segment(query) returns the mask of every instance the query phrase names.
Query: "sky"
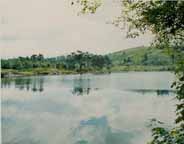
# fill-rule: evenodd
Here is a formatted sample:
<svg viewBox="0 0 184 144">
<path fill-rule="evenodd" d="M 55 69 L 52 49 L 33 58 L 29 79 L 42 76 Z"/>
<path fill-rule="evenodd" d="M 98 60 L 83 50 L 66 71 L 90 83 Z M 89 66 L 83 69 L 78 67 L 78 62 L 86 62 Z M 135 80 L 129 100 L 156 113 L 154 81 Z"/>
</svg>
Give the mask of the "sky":
<svg viewBox="0 0 184 144">
<path fill-rule="evenodd" d="M 98 54 L 104 54 L 138 46 L 149 45 L 153 38 L 152 34 L 146 34 L 135 39 L 126 39 L 126 30 L 121 30 L 110 24 L 107 24 L 108 21 L 112 21 L 115 17 L 119 15 L 120 11 L 120 6 L 117 0 L 105 0 L 101 7 L 99 8 L 95 14 L 83 15 L 78 15 L 78 10 L 75 6 L 71 6 L 70 0 L 0 0 L 0 38 L 1 58 L 9 58 L 21 56 L 29 56 L 33 54 L 37 54 L 41 53 L 48 57 L 70 54 L 68 53 L 79 50 L 86 51 Z"/>
</svg>

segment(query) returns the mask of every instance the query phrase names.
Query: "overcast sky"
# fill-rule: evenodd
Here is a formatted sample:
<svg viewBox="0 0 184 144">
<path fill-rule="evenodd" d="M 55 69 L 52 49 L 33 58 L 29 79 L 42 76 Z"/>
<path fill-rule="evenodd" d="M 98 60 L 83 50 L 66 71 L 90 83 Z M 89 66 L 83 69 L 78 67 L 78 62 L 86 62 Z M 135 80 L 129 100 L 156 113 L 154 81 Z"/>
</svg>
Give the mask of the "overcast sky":
<svg viewBox="0 0 184 144">
<path fill-rule="evenodd" d="M 116 2 L 112 3 L 113 0 L 103 0 L 105 1 L 96 14 L 92 15 L 84 15 L 78 16 L 75 8 L 71 6 L 69 0 L 0 0 L 0 38 L 1 56 L 4 58 L 10 57 L 25 56 L 29 56 L 35 53 L 41 53 L 47 56 L 56 56 L 70 53 L 70 52 L 78 50 L 87 51 L 100 54 L 112 52 L 128 48 L 140 46 L 149 44 L 151 40 L 151 35 L 148 34 L 139 38 L 135 39 L 126 39 L 125 36 L 126 35 L 125 31 L 121 31 L 117 28 L 110 24 L 106 24 L 106 22 L 112 19 L 119 14 L 120 10 L 119 6 Z"/>
</svg>

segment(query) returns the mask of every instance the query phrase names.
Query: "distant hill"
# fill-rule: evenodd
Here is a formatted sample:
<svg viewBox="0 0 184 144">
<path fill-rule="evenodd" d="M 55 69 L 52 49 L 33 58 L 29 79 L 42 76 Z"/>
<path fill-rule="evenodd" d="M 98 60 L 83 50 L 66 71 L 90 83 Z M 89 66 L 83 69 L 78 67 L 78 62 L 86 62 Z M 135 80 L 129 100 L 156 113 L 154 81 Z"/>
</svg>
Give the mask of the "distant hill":
<svg viewBox="0 0 184 144">
<path fill-rule="evenodd" d="M 108 56 L 112 62 L 113 65 L 142 65 L 157 66 L 172 65 L 174 62 L 174 57 L 171 57 L 166 50 L 156 48 L 148 47 L 135 47 L 137 48 L 133 48 L 120 51 L 108 54 Z"/>
</svg>

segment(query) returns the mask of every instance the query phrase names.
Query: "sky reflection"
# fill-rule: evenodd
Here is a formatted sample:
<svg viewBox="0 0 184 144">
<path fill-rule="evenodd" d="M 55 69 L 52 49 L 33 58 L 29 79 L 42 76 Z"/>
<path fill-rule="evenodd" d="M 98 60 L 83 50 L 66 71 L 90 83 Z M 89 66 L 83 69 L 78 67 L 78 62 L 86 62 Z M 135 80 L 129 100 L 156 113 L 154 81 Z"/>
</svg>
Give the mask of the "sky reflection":
<svg viewBox="0 0 184 144">
<path fill-rule="evenodd" d="M 81 75 L 51 76 L 29 77 L 14 79 L 8 82 L 2 82 L 2 134 L 3 144 L 51 144 L 49 143 L 56 144 L 62 143 L 69 144 L 124 144 L 141 144 L 146 142 L 150 136 L 150 129 L 148 126 L 151 119 L 155 118 L 169 125 L 174 122 L 175 110 L 174 94 L 169 86 L 174 77 L 169 73 L 124 73 L 120 74 L 100 75 Z M 136 81 L 140 81 L 142 77 L 144 80 L 144 84 L 135 85 Z M 158 92 L 164 95 L 165 96 L 158 96 Z M 160 91 L 152 91 L 155 90 L 159 90 L 158 87 L 161 87 Z M 39 91 L 41 86 L 44 91 Z M 37 91 L 32 90 L 36 86 Z M 151 82 L 149 77 L 153 77 Z M 78 87 L 79 89 L 74 92 Z"/>
</svg>

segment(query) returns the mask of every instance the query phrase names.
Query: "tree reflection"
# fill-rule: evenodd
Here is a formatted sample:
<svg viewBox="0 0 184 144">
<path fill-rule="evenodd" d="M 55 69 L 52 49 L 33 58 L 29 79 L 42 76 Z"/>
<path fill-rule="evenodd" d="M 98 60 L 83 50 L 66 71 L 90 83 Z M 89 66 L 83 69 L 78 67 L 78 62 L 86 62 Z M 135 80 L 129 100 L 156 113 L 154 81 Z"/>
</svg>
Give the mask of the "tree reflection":
<svg viewBox="0 0 184 144">
<path fill-rule="evenodd" d="M 175 92 L 174 90 L 164 89 L 155 89 L 157 90 L 153 89 L 129 89 L 131 90 L 127 90 L 130 91 L 138 93 L 141 93 L 143 95 L 147 94 L 154 93 L 158 96 L 168 96 L 176 93 Z"/>
<path fill-rule="evenodd" d="M 44 78 L 42 77 L 25 77 L 27 78 L 23 77 L 25 78 L 21 77 L 22 78 L 18 77 L 20 78 L 15 78 L 11 79 L 11 78 L 2 79 L 1 82 L 1 87 L 4 88 L 9 88 L 15 86 L 15 88 L 22 90 L 25 90 L 30 91 L 30 90 L 34 92 L 40 92 L 44 91 Z"/>
<path fill-rule="evenodd" d="M 90 78 L 89 80 L 89 78 L 85 79 L 81 77 L 83 76 L 78 77 L 80 78 L 74 79 L 73 84 L 73 88 L 72 93 L 78 96 L 86 95 L 90 95 L 89 94 L 91 90 Z"/>
<path fill-rule="evenodd" d="M 170 90 L 158 90 L 156 91 L 158 96 L 170 95 L 171 92 L 174 92 Z"/>
<path fill-rule="evenodd" d="M 1 88 L 7 88 L 5 87 L 10 88 L 11 86 L 12 79 L 7 79 L 1 78 Z"/>
<path fill-rule="evenodd" d="M 39 77 L 39 78 L 34 79 L 32 83 L 32 91 L 35 92 L 40 91 L 41 93 L 44 89 L 43 84 L 44 84 L 44 80 L 43 77 Z"/>
</svg>

